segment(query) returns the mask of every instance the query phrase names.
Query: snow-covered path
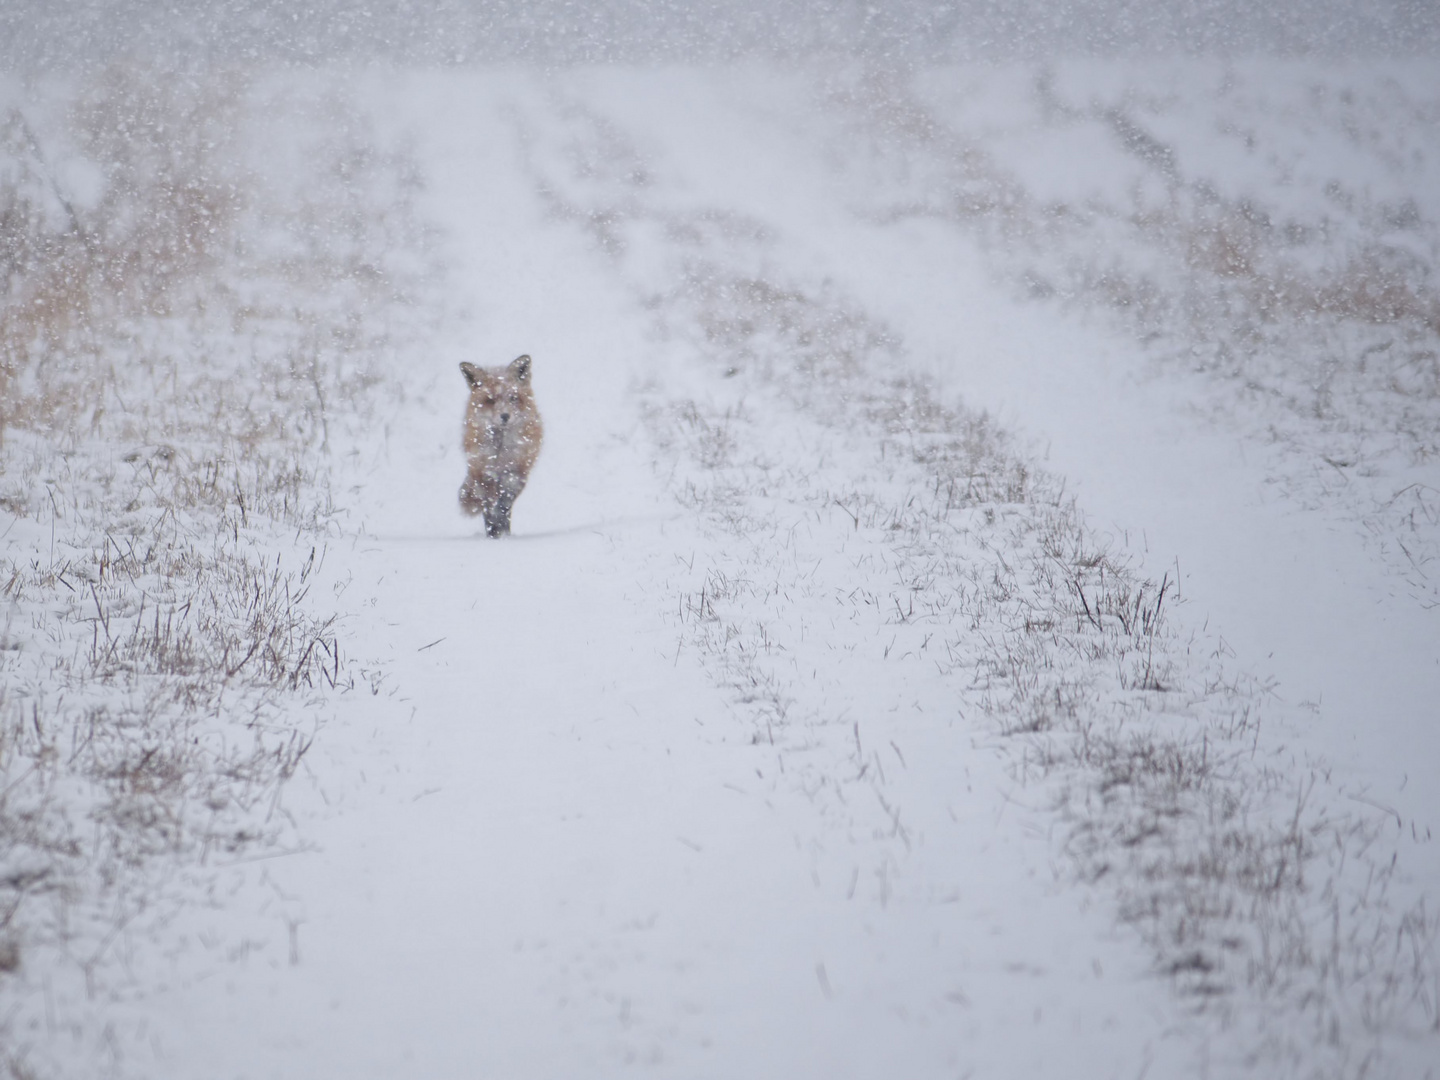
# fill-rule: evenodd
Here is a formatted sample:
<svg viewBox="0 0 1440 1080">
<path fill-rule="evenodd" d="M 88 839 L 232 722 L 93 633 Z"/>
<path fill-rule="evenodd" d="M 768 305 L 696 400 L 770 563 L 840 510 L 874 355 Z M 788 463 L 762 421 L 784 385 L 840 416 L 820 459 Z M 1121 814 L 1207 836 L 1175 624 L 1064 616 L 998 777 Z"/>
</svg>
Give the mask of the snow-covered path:
<svg viewBox="0 0 1440 1080">
<path fill-rule="evenodd" d="M 279 1076 L 596 1077 L 652 1066 L 655 1075 L 732 1077 L 1135 1076 L 1151 1064 L 1173 1075 L 1195 1052 L 1135 944 L 1113 934 L 1104 905 L 1089 906 L 1055 871 L 1044 817 L 1019 803 L 998 756 L 949 719 L 898 735 L 912 758 L 894 792 L 924 849 L 901 870 L 909 882 L 892 900 L 852 874 L 848 843 L 782 775 L 784 763 L 756 746 L 702 670 L 676 660 L 677 641 L 655 617 L 665 570 L 708 542 L 672 508 L 636 447 L 629 393 L 646 323 L 607 280 L 580 236 L 547 221 L 517 162 L 516 125 L 501 81 L 417 80 L 390 103 L 397 120 L 425 131 L 431 210 L 455 234 L 453 280 L 475 311 L 446 354 L 413 375 L 416 397 L 362 494 L 366 531 L 327 563 L 360 621 L 351 632 L 388 667 L 377 697 L 347 708 L 306 760 L 311 774 L 288 798 L 318 850 L 278 862 L 259 879 L 272 937 L 257 959 L 188 979 L 147 1007 L 158 1075 Z M 548 430 L 544 457 L 518 510 L 513 542 L 491 545 L 453 513 L 461 357 L 499 363 L 529 350 Z"/>
</svg>

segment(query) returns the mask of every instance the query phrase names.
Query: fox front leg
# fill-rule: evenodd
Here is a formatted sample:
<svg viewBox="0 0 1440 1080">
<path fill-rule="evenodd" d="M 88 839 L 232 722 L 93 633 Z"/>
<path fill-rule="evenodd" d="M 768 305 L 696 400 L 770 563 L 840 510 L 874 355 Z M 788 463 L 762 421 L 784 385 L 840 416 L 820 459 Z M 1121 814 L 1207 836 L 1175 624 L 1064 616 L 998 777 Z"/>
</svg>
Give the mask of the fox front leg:
<svg viewBox="0 0 1440 1080">
<path fill-rule="evenodd" d="M 459 489 L 459 502 L 463 511 L 470 516 L 478 516 L 485 512 L 485 502 L 481 487 L 474 477 L 467 477 Z"/>
<path fill-rule="evenodd" d="M 510 513 L 514 500 L 514 496 L 502 495 L 496 502 L 485 510 L 486 529 L 488 537 L 499 538 L 510 534 Z"/>
</svg>

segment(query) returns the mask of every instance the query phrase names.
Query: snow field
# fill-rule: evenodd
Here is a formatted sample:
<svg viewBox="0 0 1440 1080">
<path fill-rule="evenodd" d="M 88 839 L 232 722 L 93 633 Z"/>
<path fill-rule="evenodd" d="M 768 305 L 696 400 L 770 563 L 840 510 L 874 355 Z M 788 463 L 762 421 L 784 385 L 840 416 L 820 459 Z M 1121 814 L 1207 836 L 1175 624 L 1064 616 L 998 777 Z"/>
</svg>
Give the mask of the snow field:
<svg viewBox="0 0 1440 1080">
<path fill-rule="evenodd" d="M 1031 810 L 994 801 L 994 785 L 1010 786 L 993 751 L 956 736 L 953 717 L 919 715 L 890 730 L 888 739 L 916 756 L 917 783 L 891 745 L 866 748 L 871 712 L 900 706 L 895 691 L 857 665 L 851 719 L 811 731 L 814 749 L 759 747 L 653 612 L 656 599 L 672 597 L 681 552 L 713 552 L 715 543 L 663 502 L 621 396 L 647 348 L 643 314 L 594 271 L 587 245 L 546 223 L 508 149 L 514 129 L 488 95 L 459 110 L 456 79 L 402 100 L 466 137 L 428 145 L 434 212 L 457 225 L 456 278 L 476 282 L 474 324 L 463 345 L 528 333 L 551 441 L 517 513 L 514 544 L 482 545 L 431 497 L 463 471 L 450 439 L 437 446 L 433 428 L 464 399 L 451 357 L 435 357 L 435 405 L 415 409 L 413 433 L 392 433 L 388 464 L 368 487 L 369 523 L 347 569 L 347 596 L 359 594 L 396 696 L 375 698 L 376 721 L 333 726 L 309 768 L 334 817 L 307 833 L 324 853 L 274 871 L 287 895 L 303 897 L 296 968 L 281 967 L 235 1003 L 188 986 L 163 1060 L 178 1076 L 209 1059 L 227 1030 L 248 1033 L 223 1059 L 255 1076 L 336 1068 L 348 1075 L 392 1075 L 398 1067 L 434 1075 L 612 1075 L 644 1064 L 685 1075 L 869 1075 L 894 1068 L 916 1076 L 959 1069 L 1063 1071 L 1079 1052 L 1096 1075 L 1126 1075 L 1163 1053 L 1164 1020 L 1132 977 L 1144 962 L 1080 944 L 1108 936 L 1099 908 L 1081 914 L 1058 884 Z M 829 793 L 798 788 L 787 761 L 821 782 L 829 770 L 859 771 L 881 750 L 912 821 L 898 831 L 861 782 L 854 820 Z M 936 851 L 935 863 L 902 858 L 906 843 Z M 474 175 L 489 176 L 483 204 L 471 196 Z"/>
<path fill-rule="evenodd" d="M 979 193 L 1022 218 L 1040 180 L 1081 185 L 1042 198 L 1103 201 L 1115 168 L 1067 169 L 1105 156 L 1128 129 L 1101 106 L 1037 125 L 1045 73 L 968 69 L 964 111 L 942 109 L 946 72 L 898 82 L 741 68 L 370 75 L 320 84 L 371 113 L 373 144 L 406 149 L 420 212 L 440 230 L 443 273 L 411 289 L 421 315 L 380 304 L 377 319 L 432 320 L 393 360 L 373 422 L 323 435 L 345 483 L 316 589 L 342 611 L 346 693 L 308 706 L 329 716 L 269 815 L 295 837 L 194 874 L 193 902 L 119 938 L 99 1002 L 29 1000 L 12 1015 L 53 1037 L 31 1059 L 80 1075 L 608 1076 L 641 1072 L 689 1076 L 1425 1076 L 1434 1059 L 1433 791 L 1410 774 L 1434 754 L 1432 623 L 1414 579 L 1356 539 L 1357 504 L 1264 500 L 1265 481 L 1296 498 L 1295 455 L 1255 455 L 1251 420 L 1224 427 L 1225 379 L 1178 373 L 1113 325 L 1017 299 L 1005 228 L 952 213 L 948 201 Z M 504 544 L 455 513 L 462 360 L 494 365 L 531 352 L 548 442 Z M 1095 68 L 1084 86 L 1133 106 L 1139 75 Z M 956 151 L 974 117 L 992 125 L 977 158 Z M 1045 440 L 1048 473 L 1011 431 Z M 310 235 L 342 237 L 351 218 L 336 213 Z M 1123 253 L 1164 268 L 1166 255 L 1137 242 Z M 1048 86 L 1078 95 L 1071 70 Z"/>
</svg>

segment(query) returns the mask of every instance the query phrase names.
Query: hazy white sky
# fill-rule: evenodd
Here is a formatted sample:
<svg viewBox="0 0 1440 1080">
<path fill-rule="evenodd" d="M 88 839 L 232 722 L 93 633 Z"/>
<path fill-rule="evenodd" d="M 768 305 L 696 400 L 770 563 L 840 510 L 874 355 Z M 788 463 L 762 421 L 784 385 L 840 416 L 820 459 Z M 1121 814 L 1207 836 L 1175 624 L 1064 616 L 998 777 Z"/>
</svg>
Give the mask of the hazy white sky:
<svg viewBox="0 0 1440 1080">
<path fill-rule="evenodd" d="M 66 66 L 92 58 L 141 53 L 179 61 L 214 59 L 297 60 L 373 57 L 427 63 L 519 58 L 559 62 L 718 59 L 743 54 L 862 50 L 895 59 L 922 59 L 1033 56 L 1053 53 L 1226 52 L 1417 53 L 1440 49 L 1440 0 L 1293 0 L 1273 5 L 1250 0 L 388 0 L 230 0 L 180 4 L 167 0 L 5 0 L 0 5 L 0 64 L 7 68 Z"/>
</svg>

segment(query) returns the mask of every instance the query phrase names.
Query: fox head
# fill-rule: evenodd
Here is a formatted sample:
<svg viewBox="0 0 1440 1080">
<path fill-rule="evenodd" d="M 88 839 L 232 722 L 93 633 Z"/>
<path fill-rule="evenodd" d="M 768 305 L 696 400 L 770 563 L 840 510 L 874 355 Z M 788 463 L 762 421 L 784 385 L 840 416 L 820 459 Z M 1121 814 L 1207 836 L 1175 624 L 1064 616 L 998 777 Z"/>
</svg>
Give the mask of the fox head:
<svg viewBox="0 0 1440 1080">
<path fill-rule="evenodd" d="M 530 378 L 531 360 L 530 355 L 522 355 L 505 367 L 481 368 L 467 362 L 460 363 L 461 371 L 470 389 L 469 414 L 489 428 L 499 428 L 532 414 L 535 408 Z"/>
</svg>

